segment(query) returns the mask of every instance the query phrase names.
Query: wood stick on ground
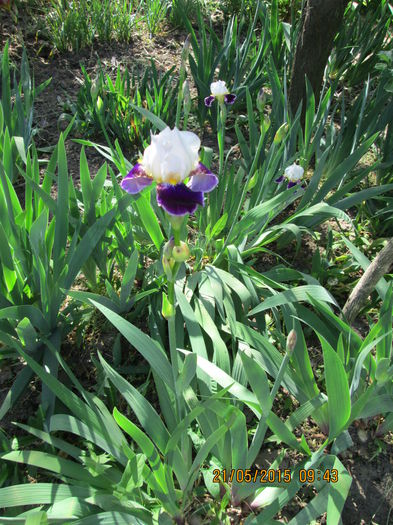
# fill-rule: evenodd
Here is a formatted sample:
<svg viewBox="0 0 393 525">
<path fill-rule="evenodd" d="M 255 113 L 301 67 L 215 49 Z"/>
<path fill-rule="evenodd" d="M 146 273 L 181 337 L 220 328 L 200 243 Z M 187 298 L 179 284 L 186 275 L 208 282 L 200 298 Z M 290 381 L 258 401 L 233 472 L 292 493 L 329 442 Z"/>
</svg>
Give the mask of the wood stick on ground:
<svg viewBox="0 0 393 525">
<path fill-rule="evenodd" d="M 380 279 L 387 273 L 393 264 L 393 237 L 378 254 L 369 266 L 351 293 L 343 308 L 343 316 L 351 325 Z"/>
</svg>

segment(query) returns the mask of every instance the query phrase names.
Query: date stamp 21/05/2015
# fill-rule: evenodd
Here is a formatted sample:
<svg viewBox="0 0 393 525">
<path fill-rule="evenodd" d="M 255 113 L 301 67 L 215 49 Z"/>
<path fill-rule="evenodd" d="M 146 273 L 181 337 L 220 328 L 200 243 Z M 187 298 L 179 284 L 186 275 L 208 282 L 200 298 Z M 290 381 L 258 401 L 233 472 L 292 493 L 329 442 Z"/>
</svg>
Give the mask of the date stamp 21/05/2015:
<svg viewBox="0 0 393 525">
<path fill-rule="evenodd" d="M 316 482 L 323 481 L 330 483 L 334 483 L 338 482 L 338 469 L 332 469 L 321 470 L 315 469 L 302 469 L 295 471 L 288 469 L 259 469 L 255 470 L 247 469 L 237 469 L 225 470 L 215 469 L 213 472 L 213 483 L 229 483 L 234 482 L 243 483 L 259 483 L 263 484 L 280 483 L 289 483 L 294 480 L 304 483 L 312 484 Z"/>
</svg>

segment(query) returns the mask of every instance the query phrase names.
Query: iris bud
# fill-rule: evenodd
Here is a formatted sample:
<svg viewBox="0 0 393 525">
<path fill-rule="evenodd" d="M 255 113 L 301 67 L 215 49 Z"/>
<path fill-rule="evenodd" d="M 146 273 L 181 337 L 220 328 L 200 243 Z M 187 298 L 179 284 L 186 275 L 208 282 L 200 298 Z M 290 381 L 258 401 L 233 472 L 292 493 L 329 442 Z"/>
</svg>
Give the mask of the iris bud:
<svg viewBox="0 0 393 525">
<path fill-rule="evenodd" d="M 280 144 L 285 137 L 289 129 L 289 124 L 287 123 L 283 123 L 277 131 L 273 141 L 275 145 Z"/>
<path fill-rule="evenodd" d="M 175 312 L 174 306 L 169 300 L 166 294 L 164 292 L 162 295 L 162 313 L 163 317 L 167 320 L 173 316 Z"/>
<path fill-rule="evenodd" d="M 174 246 L 172 253 L 172 255 L 173 259 L 177 262 L 183 262 L 187 260 L 188 259 L 190 255 L 190 251 L 188 246 L 185 242 L 181 241 L 179 246 Z"/>
<path fill-rule="evenodd" d="M 184 68 L 186 67 L 186 64 L 189 56 L 189 52 L 191 39 L 191 35 L 189 34 L 186 39 L 183 46 L 181 57 L 181 67 Z"/>
<path fill-rule="evenodd" d="M 93 101 L 96 100 L 99 92 L 99 80 L 97 76 L 93 81 L 91 87 L 90 91 Z"/>
<path fill-rule="evenodd" d="M 186 111 L 187 111 L 188 114 L 191 108 L 191 100 L 189 84 L 188 80 L 185 80 L 182 87 L 183 99 L 183 103 Z"/>
<path fill-rule="evenodd" d="M 271 121 L 269 117 L 267 116 L 263 116 L 263 120 L 261 120 L 261 132 L 264 133 L 268 130 L 271 124 Z"/>
<path fill-rule="evenodd" d="M 99 96 L 97 97 L 96 106 L 98 111 L 101 112 L 101 111 L 103 107 L 103 102 L 101 97 Z"/>
<path fill-rule="evenodd" d="M 174 237 L 171 237 L 169 241 L 168 240 L 164 246 L 163 253 L 164 258 L 168 259 L 169 260 L 172 256 L 172 252 L 174 245 Z"/>
<path fill-rule="evenodd" d="M 256 102 L 257 108 L 260 112 L 263 112 L 266 100 L 266 96 L 263 88 L 261 88 L 258 94 Z"/>
<path fill-rule="evenodd" d="M 292 354 L 296 345 L 297 339 L 297 335 L 295 330 L 293 328 L 289 333 L 287 337 L 286 346 L 287 353 L 290 355 Z"/>
<path fill-rule="evenodd" d="M 184 42 L 183 47 L 183 51 L 182 52 L 184 56 L 185 54 L 184 58 L 187 59 L 188 57 L 191 41 L 191 34 L 188 34 L 185 41 Z"/>
</svg>

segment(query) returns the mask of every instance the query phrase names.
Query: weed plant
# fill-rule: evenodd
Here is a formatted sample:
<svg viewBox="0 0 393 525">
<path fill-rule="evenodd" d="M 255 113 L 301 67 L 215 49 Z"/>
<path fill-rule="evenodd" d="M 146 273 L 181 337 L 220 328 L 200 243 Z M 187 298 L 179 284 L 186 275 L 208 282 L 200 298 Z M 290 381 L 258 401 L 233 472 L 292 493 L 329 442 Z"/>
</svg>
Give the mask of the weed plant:
<svg viewBox="0 0 393 525">
<path fill-rule="evenodd" d="M 94 0 L 85 0 L 68 2 L 64 0 L 51 0 L 47 16 L 51 41 L 56 49 L 61 52 L 68 50 L 78 52 L 81 48 L 92 45 L 95 41 L 106 42 L 113 40 L 124 42 L 129 42 L 138 23 L 138 5 L 134 5 L 133 0 L 106 0 L 102 1 Z"/>
<path fill-rule="evenodd" d="M 0 83 L 1 87 L 0 108 L 0 157 L 11 181 L 18 177 L 18 166 L 26 162 L 26 155 L 36 130 L 33 124 L 34 100 L 46 87 L 50 83 L 50 79 L 35 88 L 34 81 L 31 77 L 26 51 L 23 51 L 20 68 L 12 68 L 9 59 L 9 43 L 7 42 L 0 56 Z"/>
<path fill-rule="evenodd" d="M 62 114 L 61 119 L 70 121 L 74 116 L 76 129 L 84 136 L 94 138 L 104 135 L 110 145 L 116 138 L 122 146 L 128 149 L 143 146 L 145 142 L 150 136 L 151 125 L 141 113 L 135 110 L 135 106 L 143 107 L 158 117 L 165 120 L 170 126 L 174 123 L 176 108 L 175 103 L 179 87 L 173 74 L 174 68 L 161 75 L 158 71 L 153 60 L 141 77 L 137 72 L 130 73 L 127 68 L 123 71 L 118 67 L 115 82 L 101 69 L 93 80 L 82 66 L 84 81 L 78 93 L 76 102 L 68 102 L 65 106 L 66 113 Z"/>
</svg>

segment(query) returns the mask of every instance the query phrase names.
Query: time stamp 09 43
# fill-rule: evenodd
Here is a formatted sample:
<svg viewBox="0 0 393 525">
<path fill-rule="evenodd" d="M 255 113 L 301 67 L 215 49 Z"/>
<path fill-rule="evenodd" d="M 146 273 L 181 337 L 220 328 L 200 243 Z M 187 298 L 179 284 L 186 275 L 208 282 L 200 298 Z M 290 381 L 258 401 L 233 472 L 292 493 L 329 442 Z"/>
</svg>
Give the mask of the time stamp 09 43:
<svg viewBox="0 0 393 525">
<path fill-rule="evenodd" d="M 304 483 L 312 484 L 316 482 L 323 481 L 330 483 L 338 483 L 338 469 L 317 470 L 313 469 L 301 469 L 297 471 L 293 471 L 289 469 L 259 469 L 255 470 L 247 469 L 237 469 L 225 470 L 215 469 L 213 472 L 213 483 L 226 483 L 235 481 L 239 483 L 259 483 L 263 484 L 280 483 L 289 483 L 294 480 Z"/>
</svg>

